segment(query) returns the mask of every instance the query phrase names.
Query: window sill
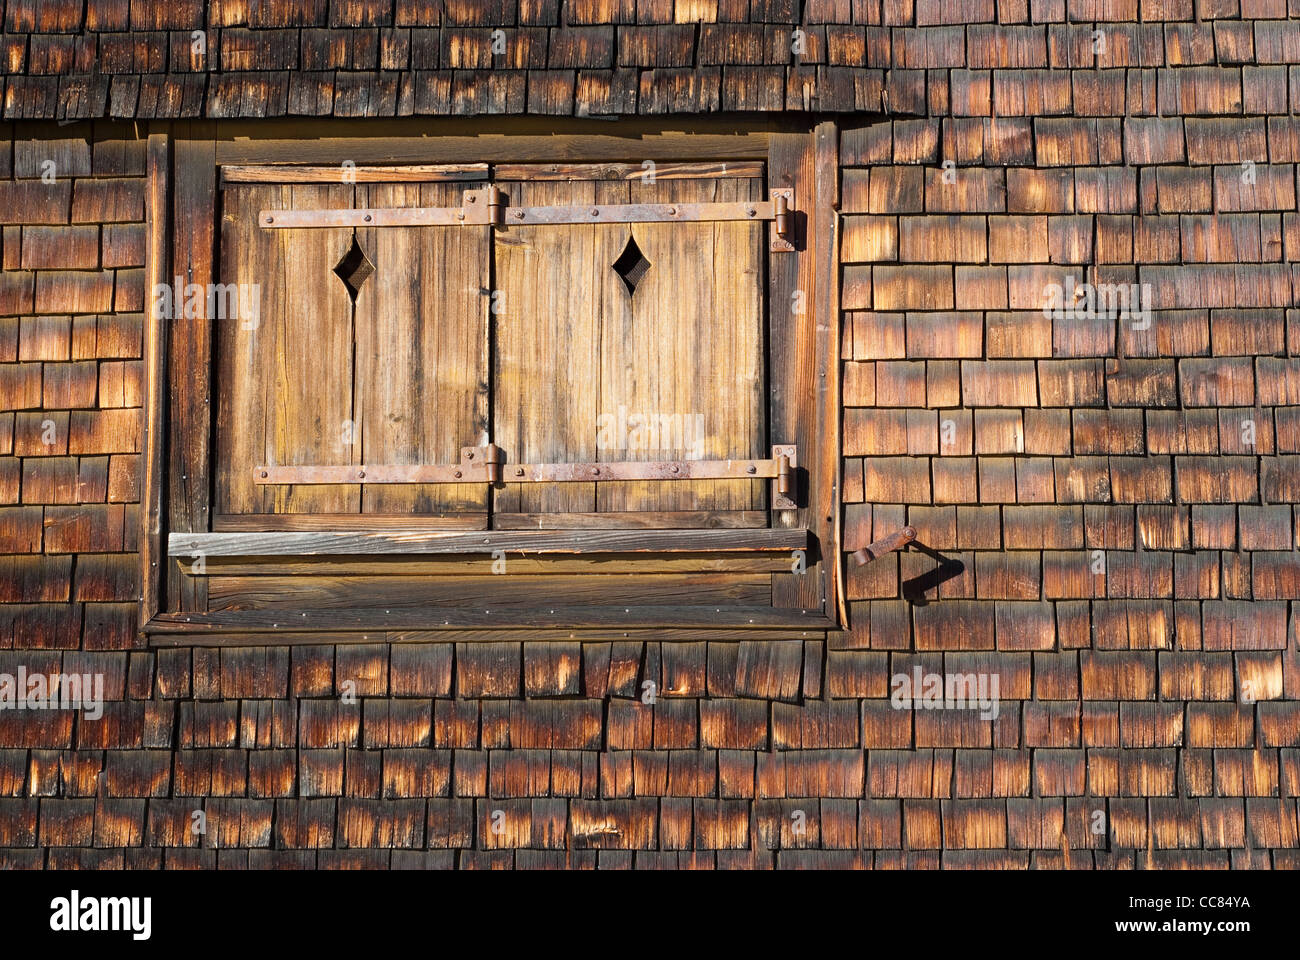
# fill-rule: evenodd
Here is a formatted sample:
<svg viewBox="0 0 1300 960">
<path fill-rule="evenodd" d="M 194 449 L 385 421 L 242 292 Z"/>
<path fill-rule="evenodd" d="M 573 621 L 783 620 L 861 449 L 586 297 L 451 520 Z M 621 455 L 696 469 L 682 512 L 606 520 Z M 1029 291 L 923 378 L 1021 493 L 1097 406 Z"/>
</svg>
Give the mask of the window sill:
<svg viewBox="0 0 1300 960">
<path fill-rule="evenodd" d="M 486 632 L 510 638 L 512 631 L 548 632 L 600 640 L 653 630 L 675 631 L 678 638 L 734 633 L 743 636 L 810 636 L 835 626 L 820 609 L 765 605 L 754 596 L 756 583 L 765 594 L 774 575 L 791 573 L 791 554 L 809 548 L 809 531 L 794 529 L 488 531 L 402 530 L 171 534 L 168 553 L 185 574 L 205 581 L 203 609 L 155 614 L 141 630 L 156 644 L 305 642 L 326 633 L 334 643 L 408 640 L 413 632 L 432 640 L 449 640 Z M 366 583 L 388 584 L 391 602 L 369 591 Z M 492 565 L 505 558 L 510 576 L 497 581 Z M 350 598 L 337 592 L 354 583 Z"/>
<path fill-rule="evenodd" d="M 836 627 L 820 610 L 764 607 L 635 606 L 631 607 L 588 606 L 584 607 L 475 609 L 461 607 L 397 609 L 257 610 L 158 614 L 143 629 L 157 645 L 181 645 L 209 642 L 225 634 L 268 634 L 273 636 L 256 642 L 321 642 L 321 634 L 338 635 L 325 642 L 381 642 L 414 637 L 392 637 L 389 632 L 419 631 L 421 640 L 462 639 L 464 631 L 521 632 L 517 639 L 533 639 L 536 635 L 522 631 L 563 630 L 588 632 L 591 639 L 610 639 L 610 632 L 657 630 L 702 631 L 701 637 L 740 631 L 757 635 L 774 631 L 824 631 Z"/>
<path fill-rule="evenodd" d="M 528 554 L 588 554 L 730 552 L 787 552 L 808 548 L 808 531 L 799 528 L 741 529 L 705 530 L 533 530 L 458 532 L 436 531 L 340 531 L 228 533 L 174 533 L 169 536 L 169 555 L 176 558 L 335 557 L 384 555 L 421 556 L 491 554 L 500 551 Z"/>
</svg>

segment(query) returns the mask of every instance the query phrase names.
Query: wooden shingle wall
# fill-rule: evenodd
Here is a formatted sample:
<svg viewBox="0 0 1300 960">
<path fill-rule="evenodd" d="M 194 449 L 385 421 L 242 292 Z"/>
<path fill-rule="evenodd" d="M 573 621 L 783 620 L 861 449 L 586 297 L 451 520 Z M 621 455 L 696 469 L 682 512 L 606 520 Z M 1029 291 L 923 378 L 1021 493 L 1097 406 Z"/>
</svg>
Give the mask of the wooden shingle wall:
<svg viewBox="0 0 1300 960">
<path fill-rule="evenodd" d="M 1300 248 L 1297 0 L 942 0 L 578 0 L 223 3 L 11 0 L 3 5 L 5 148 L 0 186 L 0 670 L 104 672 L 109 703 L 99 721 L 57 712 L 0 711 L 0 866 L 542 867 L 547 866 L 1300 867 L 1300 515 Z M 23 118 L 521 113 L 608 114 L 779 110 L 887 111 L 882 122 L 843 116 L 841 222 L 847 548 L 911 522 L 923 547 L 848 571 L 852 629 L 830 637 L 768 641 L 485 642 L 150 649 L 133 634 L 144 150 L 125 130 L 34 125 Z M 1001 699 L 996 720 L 968 711 L 893 708 L 890 677 L 922 672 L 998 675 Z M 1151 321 L 1044 317 L 1044 288 L 1073 282 L 1150 285 Z M 194 29 L 206 31 L 207 62 L 192 59 Z M 507 31 L 507 54 L 491 53 L 492 25 Z"/>
</svg>

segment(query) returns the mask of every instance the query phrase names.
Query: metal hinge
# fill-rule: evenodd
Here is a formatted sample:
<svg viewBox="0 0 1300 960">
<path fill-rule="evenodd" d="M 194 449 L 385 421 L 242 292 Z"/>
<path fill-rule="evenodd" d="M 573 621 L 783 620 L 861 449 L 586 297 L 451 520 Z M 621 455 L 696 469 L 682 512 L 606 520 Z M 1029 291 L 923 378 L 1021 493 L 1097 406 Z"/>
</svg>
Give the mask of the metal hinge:
<svg viewBox="0 0 1300 960">
<path fill-rule="evenodd" d="M 797 449 L 795 445 L 773 445 L 771 459 L 746 459 L 508 464 L 502 450 L 492 443 L 484 446 L 462 448 L 460 463 L 449 465 L 259 465 L 252 470 L 255 484 L 270 485 L 488 483 L 486 484 L 724 479 L 770 479 L 772 483 L 772 505 L 774 509 L 797 509 Z"/>
<path fill-rule="evenodd" d="M 443 225 L 488 225 L 497 227 L 591 223 L 706 222 L 721 221 L 771 221 L 770 250 L 787 252 L 795 250 L 795 214 L 793 189 L 785 188 L 772 189 L 768 201 L 697 203 L 652 203 L 552 206 L 510 206 L 508 195 L 494 184 L 483 188 L 466 191 L 459 207 L 354 208 L 313 210 L 261 210 L 258 224 L 267 229 L 348 227 L 367 228 Z"/>
</svg>

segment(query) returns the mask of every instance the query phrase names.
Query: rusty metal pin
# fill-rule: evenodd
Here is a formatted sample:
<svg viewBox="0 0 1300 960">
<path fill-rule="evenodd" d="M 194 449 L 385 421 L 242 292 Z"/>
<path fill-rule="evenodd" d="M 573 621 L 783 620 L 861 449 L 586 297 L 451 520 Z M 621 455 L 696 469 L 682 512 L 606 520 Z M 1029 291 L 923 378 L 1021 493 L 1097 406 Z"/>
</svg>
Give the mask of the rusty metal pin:
<svg viewBox="0 0 1300 960">
<path fill-rule="evenodd" d="M 776 234 L 782 239 L 788 239 L 790 234 L 790 226 L 789 203 L 787 197 L 781 193 L 774 197 L 775 226 Z"/>
</svg>

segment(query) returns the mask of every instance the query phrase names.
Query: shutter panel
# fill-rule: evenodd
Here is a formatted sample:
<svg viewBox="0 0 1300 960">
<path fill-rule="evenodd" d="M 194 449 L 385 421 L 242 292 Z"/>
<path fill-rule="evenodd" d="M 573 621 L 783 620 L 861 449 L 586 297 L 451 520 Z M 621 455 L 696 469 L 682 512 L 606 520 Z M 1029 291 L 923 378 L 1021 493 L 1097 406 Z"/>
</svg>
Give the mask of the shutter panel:
<svg viewBox="0 0 1300 960">
<path fill-rule="evenodd" d="M 620 411 L 669 418 L 650 427 L 650 448 L 602 450 L 601 460 L 653 460 L 763 458 L 765 441 L 762 300 L 764 227 L 756 222 L 633 223 L 624 228 L 650 265 L 627 300 L 631 309 L 605 317 L 601 332 L 600 413 L 617 419 Z M 597 485 L 598 512 L 637 511 L 740 511 L 765 509 L 767 483 L 743 480 L 695 480 L 687 482 L 612 482 Z M 630 202 L 672 203 L 741 201 L 760 197 L 760 179 L 667 179 L 630 185 Z"/>
<path fill-rule="evenodd" d="M 486 443 L 488 388 L 487 353 L 490 253 L 489 226 L 331 227 L 264 229 L 257 221 L 259 210 L 333 210 L 366 206 L 455 206 L 474 183 L 232 185 L 225 188 L 222 239 L 223 281 L 260 286 L 260 315 L 254 328 L 233 320 L 216 320 L 220 369 L 217 424 L 216 523 L 229 526 L 239 516 L 265 528 L 431 522 L 449 516 L 454 526 L 485 526 L 488 494 L 485 485 L 464 484 L 254 484 L 254 466 L 456 463 L 463 447 Z M 341 267 L 356 250 L 364 256 L 369 273 L 363 279 Z M 343 277 L 354 282 L 355 304 Z"/>
<path fill-rule="evenodd" d="M 357 349 L 355 407 L 362 464 L 438 464 L 459 462 L 462 448 L 487 442 L 487 314 L 489 295 L 490 226 L 372 227 L 358 230 L 358 240 L 375 264 L 375 274 L 362 286 L 356 301 L 356 337 Z M 486 512 L 488 491 L 483 484 L 405 484 L 364 486 L 361 509 L 366 514 Z M 459 205 L 463 192 L 483 184 L 463 183 L 362 184 L 356 188 L 360 207 L 443 207 Z"/>
<path fill-rule="evenodd" d="M 760 221 L 511 225 L 495 233 L 495 282 L 504 297 L 504 310 L 495 318 L 494 437 L 515 462 L 555 462 L 766 458 L 762 299 L 766 228 Z M 747 480 L 694 480 L 505 485 L 493 504 L 501 525 L 513 525 L 509 514 L 540 514 L 601 513 L 617 524 L 619 513 L 696 511 L 701 513 L 761 511 L 767 507 L 767 483 Z M 744 201 L 763 196 L 761 177 L 640 180 L 636 181 L 499 182 L 513 206 Z M 642 262 L 626 274 L 635 287 L 630 291 L 616 263 L 636 249 Z"/>
<path fill-rule="evenodd" d="M 600 323 L 627 310 L 618 279 L 609 266 L 618 256 L 623 229 L 616 223 L 566 226 L 517 226 L 495 232 L 495 281 L 501 293 L 501 310 L 495 317 L 494 438 L 515 463 L 540 463 L 596 461 Z M 508 513 L 589 512 L 595 510 L 595 483 L 509 484 L 495 496 L 494 510 Z M 621 202 L 616 190 L 623 185 L 588 182 L 503 183 L 512 204 L 532 206 Z"/>
<path fill-rule="evenodd" d="M 356 513 L 360 503 L 359 487 L 352 485 L 256 487 L 250 473 L 256 464 L 284 465 L 355 462 L 353 449 L 346 441 L 345 422 L 352 418 L 352 314 L 348 292 L 332 271 L 351 245 L 351 229 L 312 229 L 262 230 L 257 223 L 259 209 L 329 209 L 352 205 L 352 186 L 299 184 L 282 186 L 241 186 L 225 190 L 222 226 L 222 282 L 259 287 L 257 324 L 240 319 L 214 319 L 218 349 L 216 512 L 229 514 Z"/>
</svg>

